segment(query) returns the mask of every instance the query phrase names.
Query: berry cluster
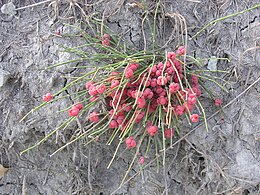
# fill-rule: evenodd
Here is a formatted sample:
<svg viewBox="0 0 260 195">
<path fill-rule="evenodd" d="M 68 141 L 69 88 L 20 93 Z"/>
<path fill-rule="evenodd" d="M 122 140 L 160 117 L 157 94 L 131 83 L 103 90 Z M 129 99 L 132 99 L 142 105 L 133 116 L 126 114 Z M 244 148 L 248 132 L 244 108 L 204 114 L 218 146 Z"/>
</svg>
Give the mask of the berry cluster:
<svg viewBox="0 0 260 195">
<path fill-rule="evenodd" d="M 53 99 L 53 95 L 50 93 L 48 93 L 42 97 L 43 99 L 43 101 L 48 102 Z"/>
<path fill-rule="evenodd" d="M 175 132 L 173 125 L 172 120 L 178 120 L 181 116 L 185 115 L 191 122 L 195 123 L 199 121 L 199 115 L 194 112 L 194 108 L 201 93 L 198 76 L 190 73 L 184 75 L 184 69 L 183 62 L 178 59 L 186 53 L 184 46 L 178 48 L 176 52 L 168 52 L 165 61 L 146 67 L 139 63 L 129 63 L 122 69 L 110 73 L 109 76 L 100 81 L 88 81 L 85 86 L 87 91 L 90 96 L 90 102 L 95 102 L 100 99 L 107 103 L 108 113 L 104 113 L 108 118 L 107 128 L 121 130 L 121 136 L 126 137 L 125 142 L 127 149 L 135 148 L 137 144 L 136 139 L 137 135 L 132 130 L 135 124 L 142 122 L 145 126 L 143 129 L 148 136 L 153 137 L 160 133 L 159 127 L 164 129 L 164 137 L 171 140 Z M 72 106 L 68 111 L 69 116 L 76 117 L 83 108 L 83 104 L 79 103 Z M 94 111 L 87 117 L 90 122 L 99 123 L 101 115 L 98 111 Z M 110 35 L 104 34 L 102 41 L 102 45 L 106 46 L 110 46 Z M 43 101 L 47 102 L 53 99 L 53 96 L 49 93 L 43 96 Z M 219 106 L 223 103 L 218 97 L 215 101 L 215 106 Z M 142 155 L 138 163 L 143 164 L 146 159 Z"/>
<path fill-rule="evenodd" d="M 80 102 L 79 104 L 75 105 L 70 108 L 68 112 L 69 116 L 74 117 L 74 116 L 78 116 L 78 115 L 80 111 L 81 109 L 82 111 L 83 106 Z"/>
<path fill-rule="evenodd" d="M 105 35 L 104 33 L 102 40 L 102 45 L 106 46 L 110 46 L 110 38 L 111 40 L 110 35 L 106 34 Z"/>
<path fill-rule="evenodd" d="M 197 123 L 199 119 L 199 115 L 191 113 L 201 93 L 198 81 L 198 77 L 194 75 L 190 76 L 190 80 L 191 86 L 186 85 L 184 89 L 183 78 L 183 64 L 176 58 L 186 53 L 184 47 L 180 47 L 176 52 L 169 52 L 165 63 L 161 62 L 149 68 L 144 69 L 137 63 L 129 63 L 125 69 L 123 74 L 118 72 L 112 72 L 107 80 L 109 81 L 109 89 L 106 98 L 109 102 L 109 128 L 114 129 L 119 128 L 123 131 L 127 129 L 133 123 L 138 123 L 143 119 L 147 112 L 151 114 L 155 112 L 158 106 L 162 106 L 166 113 L 171 112 L 172 116 L 178 117 L 186 114 L 190 115 L 190 120 Z M 98 95 L 105 93 L 107 88 L 104 84 L 96 85 L 93 81 L 86 83 L 86 87 L 90 95 L 92 96 L 91 101 L 98 99 Z M 150 122 L 147 123 L 146 130 L 147 134 L 154 137 L 158 132 L 158 127 Z M 98 122 L 98 112 L 90 113 L 89 120 L 93 122 Z M 165 138 L 171 138 L 174 134 L 174 129 L 169 128 L 165 130 Z M 126 143 L 128 148 L 132 148 L 136 144 L 129 146 L 130 141 L 127 138 Z M 123 76 L 125 83 L 120 82 Z M 128 113 L 131 113 L 131 117 L 126 117 Z M 135 73 L 140 69 L 141 74 Z M 135 139 L 131 135 L 131 140 Z"/>
</svg>

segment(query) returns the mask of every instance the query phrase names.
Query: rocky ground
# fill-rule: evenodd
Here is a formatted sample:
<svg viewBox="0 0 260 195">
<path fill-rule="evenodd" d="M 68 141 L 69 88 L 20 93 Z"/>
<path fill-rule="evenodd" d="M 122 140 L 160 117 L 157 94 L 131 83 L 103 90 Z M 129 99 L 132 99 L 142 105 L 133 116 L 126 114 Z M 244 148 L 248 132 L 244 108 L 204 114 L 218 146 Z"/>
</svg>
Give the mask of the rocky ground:
<svg viewBox="0 0 260 195">
<path fill-rule="evenodd" d="M 39 147 L 20 156 L 20 152 L 39 140 L 45 135 L 59 125 L 67 117 L 63 115 L 54 115 L 55 111 L 66 107 L 71 104 L 70 100 L 54 104 L 29 116 L 27 120 L 19 122 L 22 117 L 33 108 L 41 103 L 42 94 L 61 89 L 68 81 L 65 75 L 76 74 L 77 70 L 67 66 L 46 71 L 46 67 L 52 64 L 74 58 L 72 54 L 61 53 L 58 43 L 74 46 L 80 44 L 80 40 L 67 38 L 61 39 L 53 36 L 57 31 L 68 32 L 72 30 L 63 24 L 83 18 L 85 14 L 101 13 L 105 18 L 106 24 L 115 32 L 122 33 L 129 42 L 136 48 L 142 49 L 146 46 L 142 32 L 142 10 L 134 0 L 108 0 L 94 1 L 74 0 L 83 9 L 84 13 L 74 4 L 66 0 L 59 0 L 19 10 L 10 15 L 12 11 L 4 9 L 0 15 L 0 164 L 10 169 L 2 177 L 0 168 L 0 195 L 23 194 L 46 194 L 50 195 L 57 194 L 152 194 L 231 194 L 255 195 L 260 193 L 260 158 L 259 154 L 260 146 L 260 90 L 259 17 L 259 8 L 218 22 L 193 39 L 189 39 L 204 26 L 215 19 L 247 9 L 257 4 L 258 0 L 231 0 L 171 1 L 161 0 L 162 5 L 159 11 L 158 24 L 158 32 L 161 44 L 174 49 L 176 42 L 180 43 L 187 29 L 188 40 L 188 53 L 197 58 L 210 58 L 214 56 L 220 58 L 229 58 L 230 62 L 223 60 L 216 63 L 217 69 L 228 70 L 230 74 L 225 74 L 223 78 L 229 82 L 229 93 L 225 93 L 212 84 L 207 84 L 213 93 L 223 99 L 225 107 L 222 112 L 212 115 L 217 111 L 205 96 L 204 101 L 210 129 L 206 133 L 204 125 L 184 129 L 176 139 L 176 143 L 172 149 L 168 151 L 166 166 L 157 172 L 156 166 L 153 162 L 138 175 L 140 168 L 137 164 L 129 174 L 135 178 L 118 188 L 125 171 L 131 160 L 125 155 L 119 157 L 109 170 L 107 166 L 113 154 L 114 146 L 107 146 L 102 142 L 93 144 L 87 147 L 82 147 L 80 143 L 74 144 L 51 157 L 51 153 L 69 139 L 70 134 L 76 129 L 72 127 L 58 134 Z M 14 0 L 13 4 L 18 8 L 40 1 L 28 1 Z M 146 1 L 150 7 L 154 9 L 155 1 Z M 0 0 L 0 8 L 10 0 Z M 208 67 L 208 61 L 203 64 Z"/>
</svg>

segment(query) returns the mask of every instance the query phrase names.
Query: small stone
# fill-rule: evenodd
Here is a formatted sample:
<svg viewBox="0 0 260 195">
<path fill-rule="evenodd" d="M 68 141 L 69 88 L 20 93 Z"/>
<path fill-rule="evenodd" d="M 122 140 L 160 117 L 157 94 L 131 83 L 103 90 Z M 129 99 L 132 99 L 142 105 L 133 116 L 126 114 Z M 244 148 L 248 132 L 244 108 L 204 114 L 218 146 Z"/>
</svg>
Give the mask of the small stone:
<svg viewBox="0 0 260 195">
<path fill-rule="evenodd" d="M 0 87 L 1 87 L 6 83 L 10 76 L 10 73 L 1 69 L 0 70 Z"/>
<path fill-rule="evenodd" d="M 4 4 L 1 8 L 1 12 L 4 14 L 12 15 L 12 16 L 16 14 L 16 9 L 15 5 L 11 2 L 10 2 L 6 4 Z"/>
<path fill-rule="evenodd" d="M 218 61 L 216 57 L 215 56 L 211 56 L 211 58 L 208 62 L 207 68 L 210 70 L 217 70 L 217 63 Z"/>
</svg>

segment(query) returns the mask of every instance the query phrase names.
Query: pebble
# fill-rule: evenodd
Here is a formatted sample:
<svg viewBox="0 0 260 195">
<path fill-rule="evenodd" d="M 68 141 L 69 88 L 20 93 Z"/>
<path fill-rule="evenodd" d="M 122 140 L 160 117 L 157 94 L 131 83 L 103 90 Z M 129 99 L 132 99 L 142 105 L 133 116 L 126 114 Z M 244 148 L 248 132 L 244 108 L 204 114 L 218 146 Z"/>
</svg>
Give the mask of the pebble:
<svg viewBox="0 0 260 195">
<path fill-rule="evenodd" d="M 217 63 L 218 61 L 216 57 L 215 56 L 211 56 L 211 57 L 208 62 L 207 68 L 210 70 L 217 70 Z"/>
<path fill-rule="evenodd" d="M 10 2 L 6 4 L 4 4 L 1 8 L 1 12 L 4 14 L 6 14 L 14 16 L 16 13 L 16 9 L 15 5 L 11 2 Z"/>
</svg>

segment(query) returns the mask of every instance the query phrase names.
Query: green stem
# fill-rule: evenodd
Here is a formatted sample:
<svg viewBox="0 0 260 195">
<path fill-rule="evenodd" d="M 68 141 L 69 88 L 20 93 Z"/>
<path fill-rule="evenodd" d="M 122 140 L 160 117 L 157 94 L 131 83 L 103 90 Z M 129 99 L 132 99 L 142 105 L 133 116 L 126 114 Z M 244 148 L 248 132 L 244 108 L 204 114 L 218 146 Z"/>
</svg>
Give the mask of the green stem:
<svg viewBox="0 0 260 195">
<path fill-rule="evenodd" d="M 72 117 L 70 118 L 66 121 L 53 131 L 44 137 L 44 138 L 34 145 L 30 147 L 25 150 L 24 150 L 19 154 L 21 155 L 26 152 L 27 152 L 32 149 L 38 146 L 44 142 L 49 138 L 60 129 L 64 126 L 63 130 L 64 129 L 76 118 L 74 117 Z"/>
<path fill-rule="evenodd" d="M 192 37 L 189 39 L 194 39 L 196 37 L 205 30 L 209 27 L 218 22 L 229 18 L 234 17 L 240 14 L 243 14 L 244 13 L 260 7 L 260 4 L 256 4 L 256 5 L 248 9 L 240 11 L 241 12 L 237 12 L 233 14 L 232 14 L 219 18 L 215 20 L 214 20 L 206 25 L 200 30 Z"/>
</svg>

